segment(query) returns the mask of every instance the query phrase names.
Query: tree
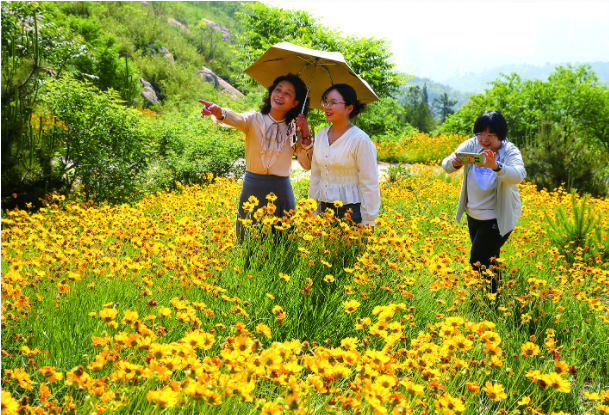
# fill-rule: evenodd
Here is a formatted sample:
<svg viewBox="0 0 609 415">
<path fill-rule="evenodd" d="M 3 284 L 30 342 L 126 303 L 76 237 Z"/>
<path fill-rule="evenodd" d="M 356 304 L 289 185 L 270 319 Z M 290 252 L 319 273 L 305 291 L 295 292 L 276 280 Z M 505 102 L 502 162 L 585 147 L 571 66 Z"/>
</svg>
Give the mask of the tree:
<svg viewBox="0 0 609 415">
<path fill-rule="evenodd" d="M 471 133 L 475 120 L 482 111 L 494 109 L 500 110 L 508 122 L 510 139 L 518 145 L 524 144 L 526 138 L 535 134 L 541 127 L 542 121 L 546 120 L 556 126 L 560 126 L 567 135 L 577 131 L 579 138 L 586 140 L 594 146 L 601 146 L 609 150 L 609 86 L 602 84 L 589 65 L 557 67 L 550 75 L 548 81 L 536 80 L 522 80 L 518 74 L 504 75 L 499 79 L 491 83 L 491 87 L 482 94 L 473 95 L 468 102 L 457 113 L 448 117 L 441 128 L 441 132 L 453 132 L 463 134 Z"/>
<path fill-rule="evenodd" d="M 353 70 L 360 76 L 367 81 L 379 97 L 389 97 L 394 93 L 399 93 L 399 87 L 402 82 L 403 74 L 392 72 L 396 65 L 391 61 L 392 55 L 389 48 L 389 43 L 386 39 L 364 38 L 359 38 L 355 36 L 342 36 L 340 32 L 332 30 L 318 23 L 318 19 L 304 11 L 290 11 L 275 7 L 270 7 L 260 3 L 246 3 L 246 12 L 238 13 L 245 28 L 245 34 L 238 39 L 237 53 L 244 68 L 248 66 L 264 53 L 270 46 L 286 41 L 305 47 L 319 50 L 341 52 Z M 251 79 L 243 77 L 242 82 L 251 85 L 256 85 Z"/>
<path fill-rule="evenodd" d="M 403 104 L 405 112 L 402 120 L 423 132 L 429 133 L 433 130 L 435 125 L 434 120 L 429 110 L 429 106 L 425 100 L 425 89 L 418 86 L 410 86 L 408 94 L 404 100 Z"/>
<path fill-rule="evenodd" d="M 53 76 L 59 76 L 68 69 L 72 70 L 72 62 L 87 51 L 84 43 L 66 28 L 58 27 L 46 18 L 47 11 L 39 7 L 36 3 L 14 2 L 2 2 L 2 90 L 1 95 L 2 139 L 2 199 L 13 193 L 23 194 L 26 190 L 37 203 L 36 189 L 43 192 L 50 186 L 52 171 L 51 163 L 57 143 L 54 134 L 42 134 L 43 130 L 48 133 L 49 129 L 42 126 L 43 117 L 36 113 L 43 101 L 40 97 L 40 92 L 46 80 Z"/>
<path fill-rule="evenodd" d="M 441 123 L 443 123 L 448 116 L 454 114 L 453 105 L 457 104 L 457 100 L 451 100 L 445 91 L 439 98 L 434 98 L 433 108 L 440 116 Z"/>
</svg>

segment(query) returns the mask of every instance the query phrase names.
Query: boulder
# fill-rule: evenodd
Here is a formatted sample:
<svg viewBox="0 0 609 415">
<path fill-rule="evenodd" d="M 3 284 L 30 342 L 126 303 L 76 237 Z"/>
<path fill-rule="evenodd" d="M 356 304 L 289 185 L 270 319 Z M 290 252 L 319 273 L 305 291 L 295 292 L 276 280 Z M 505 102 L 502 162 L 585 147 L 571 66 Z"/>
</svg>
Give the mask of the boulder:
<svg viewBox="0 0 609 415">
<path fill-rule="evenodd" d="M 191 33 L 189 29 L 183 24 L 175 19 L 170 17 L 167 20 L 169 23 L 178 27 L 182 30 L 188 33 Z"/>
<path fill-rule="evenodd" d="M 230 42 L 230 34 L 227 28 L 220 25 L 208 19 L 203 18 L 202 21 L 206 23 L 208 27 L 210 27 L 215 30 L 221 33 L 225 42 Z"/>
<path fill-rule="evenodd" d="M 242 93 L 227 82 L 218 76 L 212 71 L 208 68 L 204 67 L 202 69 L 197 71 L 208 83 L 213 83 L 216 90 L 221 90 L 230 93 L 234 97 L 239 98 L 243 98 L 244 96 Z"/>
<path fill-rule="evenodd" d="M 171 53 L 163 46 L 162 46 L 159 48 L 162 55 L 163 56 L 167 58 L 171 63 L 174 63 L 174 59 Z"/>
<path fill-rule="evenodd" d="M 147 102 L 151 104 L 155 103 L 159 101 L 155 91 L 151 84 L 143 78 L 140 78 L 140 82 L 141 82 L 143 86 L 143 91 L 142 89 L 141 95 Z"/>
</svg>

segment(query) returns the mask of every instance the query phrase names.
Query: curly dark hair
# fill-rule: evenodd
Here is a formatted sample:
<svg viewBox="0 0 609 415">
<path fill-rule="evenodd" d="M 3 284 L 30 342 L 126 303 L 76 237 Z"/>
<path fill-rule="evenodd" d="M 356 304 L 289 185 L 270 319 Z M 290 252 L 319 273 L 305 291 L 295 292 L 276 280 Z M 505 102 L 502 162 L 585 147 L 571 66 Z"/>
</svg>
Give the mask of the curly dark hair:
<svg viewBox="0 0 609 415">
<path fill-rule="evenodd" d="M 280 82 L 286 81 L 292 84 L 295 90 L 296 96 L 295 100 L 298 101 L 298 105 L 286 113 L 286 123 L 289 123 L 297 117 L 300 113 L 302 108 L 302 104 L 307 94 L 307 88 L 304 82 L 296 75 L 289 73 L 289 74 L 276 78 L 273 83 L 268 89 L 268 94 L 263 99 L 263 103 L 259 110 L 263 114 L 269 114 L 271 107 L 271 94 Z M 303 114 L 307 115 L 309 111 L 309 103 L 310 99 L 307 100 Z"/>
</svg>

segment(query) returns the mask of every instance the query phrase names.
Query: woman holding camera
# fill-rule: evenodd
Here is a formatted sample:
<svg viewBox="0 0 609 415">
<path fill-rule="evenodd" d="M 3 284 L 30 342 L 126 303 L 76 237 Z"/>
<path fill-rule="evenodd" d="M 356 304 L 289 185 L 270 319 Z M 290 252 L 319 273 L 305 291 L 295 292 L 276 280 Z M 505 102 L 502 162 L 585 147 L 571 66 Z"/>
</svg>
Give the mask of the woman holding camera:
<svg viewBox="0 0 609 415">
<path fill-rule="evenodd" d="M 295 198 L 290 180 L 292 155 L 296 154 L 299 162 L 305 170 L 310 168 L 313 147 L 306 115 L 309 105 L 305 106 L 304 114 L 300 114 L 307 93 L 306 84 L 294 74 L 277 77 L 270 87 L 259 111 L 239 114 L 208 101 L 199 100 L 204 106 L 201 112 L 201 117 L 212 116 L 213 120 L 223 126 L 236 128 L 245 134 L 246 171 L 239 203 L 237 230 L 238 239 L 243 242 L 245 235 L 241 221 L 249 218 L 242 205 L 253 195 L 259 202 L 258 208 L 265 205 L 267 195 L 272 193 L 278 198 L 273 202 L 276 207 L 275 216 L 281 217 L 284 213 L 295 209 Z M 296 130 L 296 126 L 300 127 L 300 134 Z"/>
<path fill-rule="evenodd" d="M 527 176 L 520 150 L 507 139 L 508 125 L 501 112 L 496 110 L 481 112 L 474 125 L 474 136 L 463 143 L 449 156 L 443 160 L 442 167 L 448 174 L 453 173 L 464 167 L 463 178 L 456 216 L 458 222 L 466 212 L 472 246 L 470 254 L 470 264 L 478 271 L 482 267 L 489 268 L 493 263 L 490 258 L 499 258 L 501 248 L 505 243 L 514 229 L 521 214 L 521 201 L 517 185 Z M 464 164 L 459 156 L 460 153 L 471 153 L 482 154 L 485 159 L 481 166 Z M 498 278 L 492 278 L 491 292 L 497 292 Z"/>
</svg>

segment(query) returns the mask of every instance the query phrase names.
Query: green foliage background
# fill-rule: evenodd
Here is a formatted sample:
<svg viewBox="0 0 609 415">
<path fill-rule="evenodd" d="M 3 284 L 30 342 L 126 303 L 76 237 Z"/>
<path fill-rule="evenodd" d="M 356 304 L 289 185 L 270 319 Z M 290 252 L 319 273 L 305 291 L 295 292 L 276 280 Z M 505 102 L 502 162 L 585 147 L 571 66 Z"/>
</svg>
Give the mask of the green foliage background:
<svg viewBox="0 0 609 415">
<path fill-rule="evenodd" d="M 396 72 L 387 40 L 346 35 L 322 25 L 317 17 L 303 11 L 290 11 L 258 3 L 204 2 L 2 2 L 2 207 L 39 206 L 45 195 L 55 190 L 69 196 L 77 185 L 84 185 L 83 200 L 131 201 L 150 191 L 175 188 L 175 182 L 203 184 L 208 180 L 207 172 L 222 176 L 239 176 L 244 168 L 238 161 L 244 150 L 240 134 L 200 121 L 197 99 L 204 98 L 238 111 L 258 110 L 264 90 L 241 72 L 272 44 L 287 41 L 315 49 L 341 51 L 353 69 L 372 86 L 382 100 L 369 105 L 356 121 L 376 142 L 397 142 L 417 132 L 469 134 L 480 111 L 499 108 L 509 121 L 510 138 L 527 153 L 531 180 L 541 187 L 552 187 L 568 181 L 579 190 L 603 195 L 606 190 L 609 113 L 609 90 L 589 66 L 560 66 L 545 80 L 524 80 L 519 74 L 503 75 L 482 94 L 469 96 L 427 79 L 412 78 Z M 214 88 L 197 73 L 204 65 L 247 95 L 239 100 Z M 142 98 L 140 77 L 150 82 L 160 101 L 151 105 Z M 552 140 L 540 130 L 546 124 L 573 145 L 548 145 Z M 226 27 L 230 33 L 229 43 L 206 23 L 204 17 Z M 323 113 L 313 110 L 308 118 L 316 130 L 326 125 Z M 457 112 L 442 122 L 455 100 Z M 560 165 L 578 175 L 556 173 Z M 100 157 L 87 159 L 86 148 Z M 141 106 L 153 110 L 130 111 Z M 435 102 L 443 96 L 446 105 Z M 73 88 L 59 94 L 59 88 Z"/>
</svg>

